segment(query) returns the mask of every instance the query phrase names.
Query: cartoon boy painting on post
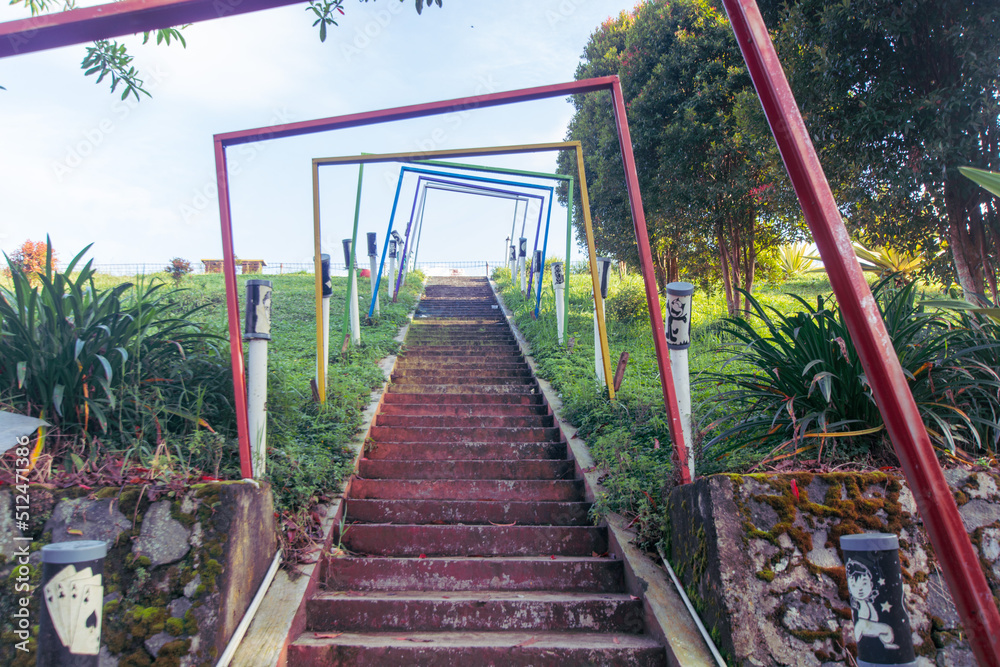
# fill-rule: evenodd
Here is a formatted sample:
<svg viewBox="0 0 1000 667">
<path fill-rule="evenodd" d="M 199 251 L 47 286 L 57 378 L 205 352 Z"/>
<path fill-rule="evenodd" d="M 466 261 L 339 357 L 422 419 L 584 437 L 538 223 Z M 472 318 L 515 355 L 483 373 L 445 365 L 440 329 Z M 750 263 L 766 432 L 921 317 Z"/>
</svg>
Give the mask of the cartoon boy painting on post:
<svg viewBox="0 0 1000 667">
<path fill-rule="evenodd" d="M 878 590 L 868 567 L 852 559 L 848 559 L 846 566 L 846 572 L 848 588 L 851 596 L 851 606 L 854 611 L 854 629 L 855 641 L 859 641 L 863 637 L 877 637 L 886 649 L 896 649 L 900 647 L 894 643 L 894 631 L 889 625 L 879 622 L 879 615 L 874 602 L 878 595 Z M 891 608 L 890 602 L 884 602 L 882 611 L 888 613 Z M 877 584 L 884 585 L 886 580 L 880 579 Z"/>
</svg>

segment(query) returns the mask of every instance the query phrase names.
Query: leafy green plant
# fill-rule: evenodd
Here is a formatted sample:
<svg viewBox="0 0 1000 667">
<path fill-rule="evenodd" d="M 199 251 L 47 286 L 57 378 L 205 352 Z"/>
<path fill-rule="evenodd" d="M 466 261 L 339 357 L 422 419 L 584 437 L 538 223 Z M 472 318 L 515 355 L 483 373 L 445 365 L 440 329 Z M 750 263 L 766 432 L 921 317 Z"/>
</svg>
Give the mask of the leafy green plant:
<svg viewBox="0 0 1000 667">
<path fill-rule="evenodd" d="M 786 279 L 799 277 L 813 269 L 814 265 L 814 258 L 807 254 L 808 245 L 804 243 L 785 244 L 778 248 L 777 256 L 780 269 Z"/>
<path fill-rule="evenodd" d="M 855 242 L 853 246 L 864 270 L 878 273 L 881 278 L 893 274 L 900 283 L 910 283 L 914 280 L 917 273 L 934 259 L 923 253 L 912 254 L 886 247 L 875 247 L 870 249 L 859 243 Z"/>
<path fill-rule="evenodd" d="M 797 297 L 804 310 L 787 316 L 750 298 L 756 322 L 734 318 L 724 320 L 723 330 L 737 342 L 730 347 L 742 368 L 736 372 L 705 372 L 698 382 L 727 386 L 709 398 L 705 432 L 713 435 L 704 448 L 716 459 L 738 456 L 773 460 L 807 454 L 820 458 L 867 456 L 879 461 L 890 461 L 894 458 L 869 384 L 838 307 L 820 296 L 815 307 Z M 945 450 L 996 448 L 996 415 L 1000 413 L 1000 377 L 992 363 L 1000 348 L 982 335 L 980 322 L 949 318 L 915 303 L 915 285 L 895 289 L 892 276 L 878 283 L 873 291 L 894 347 L 932 441 Z"/>
<path fill-rule="evenodd" d="M 153 432 L 157 444 L 164 432 L 211 426 L 202 415 L 211 411 L 216 418 L 232 412 L 224 391 L 216 394 L 228 368 L 215 345 L 221 338 L 203 331 L 189 319 L 197 309 L 175 315 L 163 283 L 140 285 L 125 283 L 103 290 L 96 288 L 91 260 L 77 269 L 89 246 L 74 257 L 63 272 L 55 272 L 49 243 L 44 272 L 37 274 L 40 284 L 33 287 L 24 274 L 12 270 L 12 289 L 0 287 L 0 389 L 12 404 L 32 415 L 44 410 L 47 418 L 67 434 L 117 434 L 129 439 Z M 207 381 L 206 372 L 215 373 L 217 382 Z"/>
<path fill-rule="evenodd" d="M 605 305 L 608 316 L 620 322 L 627 323 L 642 321 L 648 321 L 649 315 L 644 283 L 642 277 L 638 275 L 631 274 L 616 282 L 610 289 Z"/>
</svg>

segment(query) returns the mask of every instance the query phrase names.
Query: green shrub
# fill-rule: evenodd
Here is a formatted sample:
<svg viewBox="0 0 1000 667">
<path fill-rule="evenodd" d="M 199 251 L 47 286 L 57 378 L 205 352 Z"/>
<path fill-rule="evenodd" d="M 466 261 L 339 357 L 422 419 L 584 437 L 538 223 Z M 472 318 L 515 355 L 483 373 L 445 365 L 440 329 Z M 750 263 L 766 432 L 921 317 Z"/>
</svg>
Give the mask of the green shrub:
<svg viewBox="0 0 1000 667">
<path fill-rule="evenodd" d="M 635 274 L 631 274 L 615 282 L 610 288 L 605 304 L 605 311 L 608 317 L 618 322 L 627 323 L 648 320 L 649 316 L 644 282 L 641 276 Z"/>
<path fill-rule="evenodd" d="M 10 261 L 12 288 L 0 288 L 0 389 L 6 400 L 27 414 L 41 414 L 64 432 L 75 435 L 101 435 L 125 443 L 148 436 L 157 444 L 166 433 L 185 433 L 202 427 L 226 429 L 233 421 L 231 374 L 220 344 L 224 342 L 219 336 L 205 332 L 190 319 L 198 308 L 174 315 L 170 291 L 162 291 L 163 283 L 134 285 L 126 282 L 104 290 L 96 287 L 90 261 L 73 274 L 89 246 L 74 257 L 64 272 L 55 272 L 50 251 L 43 271 L 35 275 L 41 284 L 34 286 Z"/>
<path fill-rule="evenodd" d="M 732 360 L 741 365 L 737 372 L 707 372 L 698 380 L 702 384 L 734 385 L 709 397 L 705 431 L 715 434 L 704 446 L 715 458 L 766 456 L 772 460 L 801 455 L 843 458 L 868 457 L 880 462 L 896 461 L 858 355 L 839 309 L 821 296 L 814 307 L 798 298 L 804 310 L 787 316 L 750 298 L 757 322 L 734 318 L 726 319 L 723 328 L 735 341 Z M 888 332 L 933 444 L 953 452 L 958 448 L 995 450 L 1000 409 L 1000 378 L 995 365 L 1000 345 L 989 323 L 979 320 L 950 318 L 916 304 L 913 284 L 896 290 L 892 276 L 876 285 L 873 291 Z"/>
</svg>

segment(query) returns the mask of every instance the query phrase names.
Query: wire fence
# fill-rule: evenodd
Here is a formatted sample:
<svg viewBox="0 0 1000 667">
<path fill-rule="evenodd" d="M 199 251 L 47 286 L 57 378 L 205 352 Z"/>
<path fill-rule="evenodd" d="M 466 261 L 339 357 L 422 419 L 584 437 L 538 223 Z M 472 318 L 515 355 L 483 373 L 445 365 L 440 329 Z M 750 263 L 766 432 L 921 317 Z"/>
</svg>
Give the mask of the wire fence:
<svg viewBox="0 0 1000 667">
<path fill-rule="evenodd" d="M 236 272 L 250 274 L 279 275 L 301 273 L 313 274 L 315 265 L 311 262 L 285 262 L 257 264 L 256 262 L 240 262 Z M 122 277 L 126 276 L 149 275 L 168 272 L 165 263 L 109 263 L 92 265 L 93 269 L 100 274 Z M 491 262 L 483 260 L 472 260 L 455 262 L 417 261 L 417 268 L 425 271 L 444 270 L 454 270 L 473 275 L 483 275 L 488 273 L 489 268 L 503 265 L 503 262 Z M 221 259 L 217 264 L 192 263 L 192 274 L 221 273 Z M 335 276 L 347 276 L 347 269 L 341 267 L 331 268 L 331 274 Z M 357 262 L 354 268 L 358 271 L 369 269 L 369 263 Z M 65 269 L 65 265 L 57 265 L 60 270 Z"/>
</svg>

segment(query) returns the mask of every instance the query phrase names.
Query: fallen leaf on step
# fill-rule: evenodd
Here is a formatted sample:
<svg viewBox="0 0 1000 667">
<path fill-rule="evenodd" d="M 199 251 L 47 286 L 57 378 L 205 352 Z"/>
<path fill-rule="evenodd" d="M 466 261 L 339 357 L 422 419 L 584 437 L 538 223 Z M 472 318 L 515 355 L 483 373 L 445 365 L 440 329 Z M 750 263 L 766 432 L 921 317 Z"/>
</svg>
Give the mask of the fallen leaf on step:
<svg viewBox="0 0 1000 667">
<path fill-rule="evenodd" d="M 341 632 L 339 633 L 318 633 L 314 636 L 319 639 L 330 639 L 338 637 L 345 633 Z"/>
<path fill-rule="evenodd" d="M 555 560 L 557 556 L 553 555 L 549 557 L 551 558 L 549 559 Z"/>
<path fill-rule="evenodd" d="M 520 643 L 515 646 L 517 647 L 523 647 L 528 646 L 537 642 L 538 640 L 539 639 L 533 637 Z"/>
<path fill-rule="evenodd" d="M 632 595 L 630 595 L 630 599 L 636 601 L 640 599 L 639 597 Z"/>
<path fill-rule="evenodd" d="M 406 641 L 422 643 L 429 643 L 433 641 L 432 639 L 418 638 L 402 638 Z"/>
<path fill-rule="evenodd" d="M 505 523 L 497 523 L 490 521 L 490 524 L 494 526 L 501 527 L 506 527 L 515 526 L 517 522 Z"/>
<path fill-rule="evenodd" d="M 612 641 L 616 644 L 620 644 L 621 643 L 618 637 L 612 637 Z"/>
</svg>

